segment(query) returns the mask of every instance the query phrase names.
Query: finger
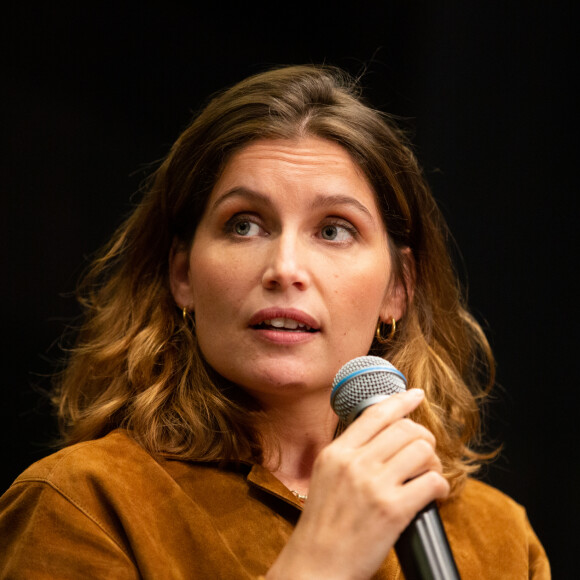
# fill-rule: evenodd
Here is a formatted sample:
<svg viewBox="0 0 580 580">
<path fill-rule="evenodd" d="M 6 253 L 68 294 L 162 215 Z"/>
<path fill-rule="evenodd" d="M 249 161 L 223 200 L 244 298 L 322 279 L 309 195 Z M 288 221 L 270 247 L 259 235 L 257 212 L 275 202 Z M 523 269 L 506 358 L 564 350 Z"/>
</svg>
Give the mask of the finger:
<svg viewBox="0 0 580 580">
<path fill-rule="evenodd" d="M 379 514 L 388 525 L 396 527 L 399 533 L 408 526 L 415 515 L 433 501 L 446 498 L 450 490 L 450 486 L 440 473 L 430 471 L 408 482 L 396 490 L 390 489 L 388 493 L 383 496 L 382 502 L 378 503 L 373 513 Z"/>
<path fill-rule="evenodd" d="M 357 451 L 361 459 L 369 458 L 370 460 L 379 461 L 383 463 L 388 461 L 403 449 L 415 441 L 421 440 L 428 444 L 431 449 L 435 449 L 436 443 L 434 435 L 425 427 L 407 418 L 403 418 L 396 421 L 381 431 L 365 445 Z"/>
<path fill-rule="evenodd" d="M 377 435 L 377 434 L 396 421 L 404 417 L 417 408 L 424 398 L 424 391 L 420 389 L 410 389 L 410 390 L 400 393 L 391 396 L 387 399 L 371 406 L 365 410 L 359 418 L 351 425 L 345 431 L 340 437 L 343 444 L 354 448 L 362 447 Z"/>
<path fill-rule="evenodd" d="M 444 499 L 449 495 L 450 489 L 450 485 L 443 475 L 435 471 L 428 471 L 410 480 L 403 485 L 404 494 L 401 497 L 408 497 L 410 502 L 415 502 L 417 506 L 417 511 L 425 506 L 432 501 L 439 499 Z"/>
<path fill-rule="evenodd" d="M 432 471 L 440 474 L 442 470 L 441 462 L 432 445 L 423 439 L 416 439 L 403 448 L 390 459 L 386 465 L 388 471 L 385 471 L 390 482 L 396 485 L 403 485 L 411 480 L 420 476 L 427 472 Z"/>
</svg>

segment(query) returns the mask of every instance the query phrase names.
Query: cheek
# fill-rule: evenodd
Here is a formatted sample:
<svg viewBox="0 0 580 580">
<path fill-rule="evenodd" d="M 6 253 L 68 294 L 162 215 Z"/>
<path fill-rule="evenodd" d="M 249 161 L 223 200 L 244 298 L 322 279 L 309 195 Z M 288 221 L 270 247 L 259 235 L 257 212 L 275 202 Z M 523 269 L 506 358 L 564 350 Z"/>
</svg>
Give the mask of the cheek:
<svg viewBox="0 0 580 580">
<path fill-rule="evenodd" d="M 223 341 L 228 335 L 226 324 L 232 319 L 228 314 L 229 308 L 227 299 L 231 293 L 226 290 L 230 281 L 227 274 L 230 270 L 222 267 L 210 257 L 205 255 L 193 257 L 190 264 L 192 273 L 191 280 L 197 339 L 202 353 L 211 366 L 215 367 L 216 354 L 223 349 Z"/>
<path fill-rule="evenodd" d="M 333 293 L 333 311 L 340 316 L 343 325 L 349 333 L 357 333 L 361 338 L 370 336 L 372 340 L 387 291 L 388 281 L 386 277 L 377 279 L 376 271 L 371 273 L 366 270 L 361 270 L 352 273 L 348 276 L 341 277 Z"/>
<path fill-rule="evenodd" d="M 241 261 L 228 259 L 222 252 L 212 252 L 214 253 L 198 256 L 192 256 L 189 271 L 193 273 L 191 281 L 194 309 L 196 313 L 196 318 L 202 325 L 205 318 L 214 325 L 227 322 L 229 312 L 238 310 L 248 289 L 251 274 Z"/>
</svg>

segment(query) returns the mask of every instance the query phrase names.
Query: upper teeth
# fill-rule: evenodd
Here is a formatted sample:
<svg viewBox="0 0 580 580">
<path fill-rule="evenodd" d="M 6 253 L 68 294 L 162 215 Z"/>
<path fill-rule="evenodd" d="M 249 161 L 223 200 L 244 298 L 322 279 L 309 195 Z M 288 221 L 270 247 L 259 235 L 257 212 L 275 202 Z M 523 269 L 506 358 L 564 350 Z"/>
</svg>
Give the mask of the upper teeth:
<svg viewBox="0 0 580 580">
<path fill-rule="evenodd" d="M 284 318 L 273 318 L 275 319 L 265 320 L 264 323 L 266 325 L 272 326 L 276 328 L 284 328 L 294 330 L 298 328 L 309 330 L 312 328 L 305 324 L 292 319 Z"/>
</svg>

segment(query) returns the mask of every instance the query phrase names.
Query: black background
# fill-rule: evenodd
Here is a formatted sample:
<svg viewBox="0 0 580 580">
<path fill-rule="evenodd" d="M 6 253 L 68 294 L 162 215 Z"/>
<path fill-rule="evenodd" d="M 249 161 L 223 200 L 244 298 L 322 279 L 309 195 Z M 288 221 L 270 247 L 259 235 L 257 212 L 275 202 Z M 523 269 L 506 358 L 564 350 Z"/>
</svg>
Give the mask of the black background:
<svg viewBox="0 0 580 580">
<path fill-rule="evenodd" d="M 154 161 L 159 160 L 209 94 L 272 65 L 319 62 L 339 65 L 356 74 L 366 67 L 366 94 L 375 106 L 407 118 L 420 159 L 462 253 L 459 268 L 467 279 L 471 309 L 487 330 L 498 361 L 498 388 L 487 418 L 489 437 L 505 445 L 501 458 L 485 470 L 484 478 L 524 504 L 552 562 L 554 578 L 571 578 L 578 519 L 578 391 L 576 319 L 578 315 L 576 197 L 577 140 L 576 43 L 572 3 L 520 3 L 492 1 L 358 3 L 341 7 L 328 3 L 263 7 L 246 2 L 235 8 L 196 7 L 194 2 L 51 2 L 4 7 L 0 22 L 2 70 L 1 238 L 3 403 L 1 412 L 2 490 L 30 463 L 48 453 L 47 443 L 56 431 L 47 406 L 37 391 L 46 386 L 59 350 L 54 346 L 68 321 L 78 312 L 71 293 L 88 258 L 109 236 L 130 208 L 131 198 Z"/>
</svg>

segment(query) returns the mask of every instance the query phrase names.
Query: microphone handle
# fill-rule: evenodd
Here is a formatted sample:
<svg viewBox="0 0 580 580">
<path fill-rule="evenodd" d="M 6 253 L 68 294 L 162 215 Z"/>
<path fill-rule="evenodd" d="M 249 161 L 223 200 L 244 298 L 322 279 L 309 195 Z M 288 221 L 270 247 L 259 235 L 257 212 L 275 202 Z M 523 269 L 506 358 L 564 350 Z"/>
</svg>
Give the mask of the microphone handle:
<svg viewBox="0 0 580 580">
<path fill-rule="evenodd" d="M 395 544 L 395 550 L 406 580 L 460 580 L 460 576 L 455 563 L 435 502 L 431 502 L 417 514 L 410 524 L 403 532 Z"/>
</svg>

